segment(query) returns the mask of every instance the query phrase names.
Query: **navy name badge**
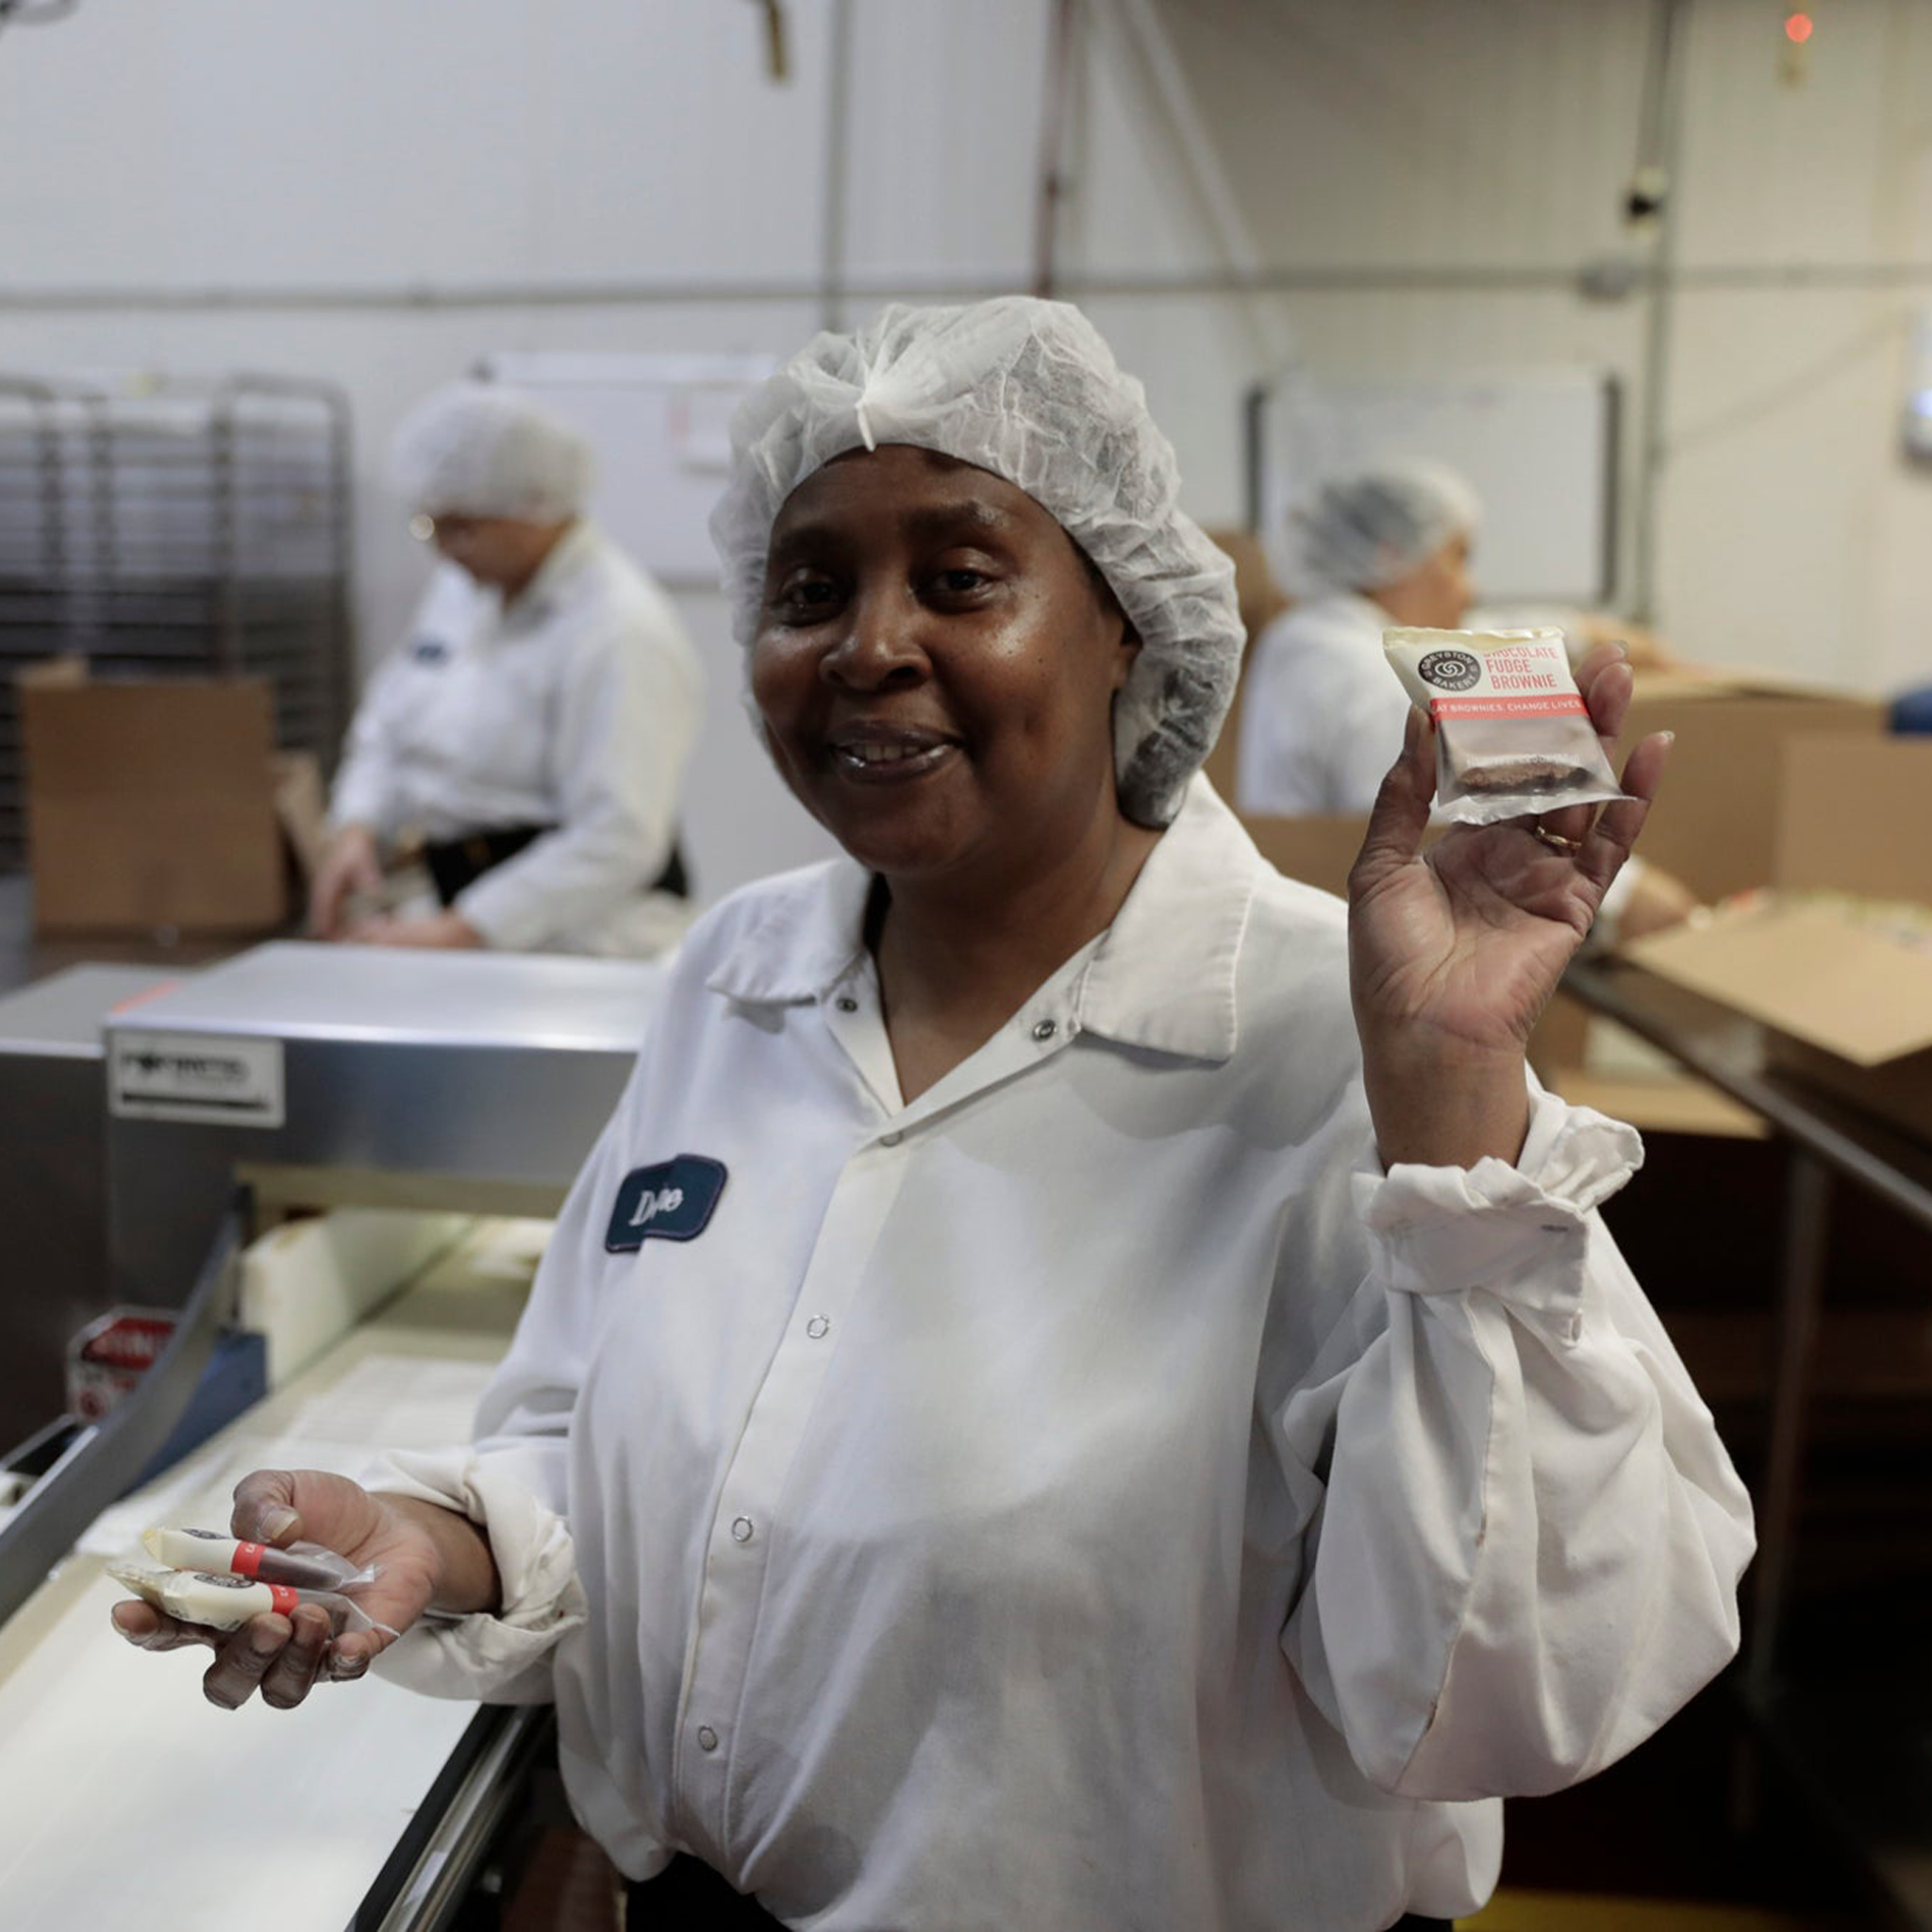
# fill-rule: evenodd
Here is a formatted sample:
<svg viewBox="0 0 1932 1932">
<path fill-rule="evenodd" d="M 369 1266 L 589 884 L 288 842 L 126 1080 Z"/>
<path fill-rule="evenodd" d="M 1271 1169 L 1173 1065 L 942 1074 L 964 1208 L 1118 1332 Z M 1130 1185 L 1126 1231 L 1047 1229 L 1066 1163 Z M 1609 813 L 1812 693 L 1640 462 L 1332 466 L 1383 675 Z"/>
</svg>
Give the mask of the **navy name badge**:
<svg viewBox="0 0 1932 1932">
<path fill-rule="evenodd" d="M 691 1241 L 706 1228 L 725 1185 L 726 1170 L 723 1163 L 706 1157 L 683 1154 L 671 1160 L 632 1170 L 621 1184 L 606 1236 L 606 1251 L 615 1254 L 638 1251 L 645 1240 L 654 1238 L 680 1241 Z"/>
</svg>

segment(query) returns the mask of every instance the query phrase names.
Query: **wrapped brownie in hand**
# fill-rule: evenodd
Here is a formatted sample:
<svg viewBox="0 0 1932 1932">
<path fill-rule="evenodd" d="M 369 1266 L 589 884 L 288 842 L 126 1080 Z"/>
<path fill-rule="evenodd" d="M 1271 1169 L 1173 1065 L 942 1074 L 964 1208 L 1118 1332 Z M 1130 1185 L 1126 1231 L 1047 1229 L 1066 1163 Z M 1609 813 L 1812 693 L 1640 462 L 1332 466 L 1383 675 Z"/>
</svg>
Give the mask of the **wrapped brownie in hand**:
<svg viewBox="0 0 1932 1932">
<path fill-rule="evenodd" d="M 1384 632 L 1384 651 L 1413 703 L 1427 711 L 1437 727 L 1439 811 L 1453 823 L 1481 824 L 1573 806 L 1605 804 L 1624 796 L 1574 682 L 1561 631 L 1554 629 L 1482 632 L 1393 627 Z"/>
</svg>

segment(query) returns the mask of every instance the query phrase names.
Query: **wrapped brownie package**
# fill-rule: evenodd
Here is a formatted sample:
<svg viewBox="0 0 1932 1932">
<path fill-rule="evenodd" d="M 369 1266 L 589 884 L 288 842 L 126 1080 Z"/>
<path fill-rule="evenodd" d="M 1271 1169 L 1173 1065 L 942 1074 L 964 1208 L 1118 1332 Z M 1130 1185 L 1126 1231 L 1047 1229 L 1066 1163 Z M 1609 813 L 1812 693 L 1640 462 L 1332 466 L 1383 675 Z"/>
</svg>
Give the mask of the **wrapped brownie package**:
<svg viewBox="0 0 1932 1932">
<path fill-rule="evenodd" d="M 108 1574 L 147 1603 L 178 1621 L 224 1631 L 235 1631 L 259 1614 L 288 1615 L 303 1604 L 316 1605 L 328 1616 L 333 1636 L 379 1629 L 394 1634 L 387 1625 L 376 1624 L 360 1607 L 340 1593 L 265 1583 L 234 1574 L 197 1573 L 127 1562 L 107 1564 Z"/>
<path fill-rule="evenodd" d="M 1481 824 L 1624 797 L 1574 682 L 1562 632 L 1555 629 L 1482 632 L 1393 627 L 1384 632 L 1384 651 L 1412 702 L 1426 711 L 1438 726 L 1438 815 L 1454 823 Z"/>
</svg>

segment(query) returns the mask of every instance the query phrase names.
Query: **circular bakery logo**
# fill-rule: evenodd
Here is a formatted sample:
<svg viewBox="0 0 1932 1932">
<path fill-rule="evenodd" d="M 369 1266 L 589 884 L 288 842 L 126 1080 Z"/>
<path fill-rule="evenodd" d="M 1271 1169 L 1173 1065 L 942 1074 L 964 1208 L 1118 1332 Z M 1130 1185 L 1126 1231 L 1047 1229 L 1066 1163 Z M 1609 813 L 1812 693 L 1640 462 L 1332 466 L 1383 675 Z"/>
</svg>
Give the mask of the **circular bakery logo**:
<svg viewBox="0 0 1932 1932">
<path fill-rule="evenodd" d="M 1458 649 L 1443 649 L 1430 652 L 1422 657 L 1417 666 L 1418 675 L 1426 682 L 1445 691 L 1461 691 L 1471 690 L 1479 679 L 1481 668 L 1478 659 L 1469 652 Z"/>
</svg>

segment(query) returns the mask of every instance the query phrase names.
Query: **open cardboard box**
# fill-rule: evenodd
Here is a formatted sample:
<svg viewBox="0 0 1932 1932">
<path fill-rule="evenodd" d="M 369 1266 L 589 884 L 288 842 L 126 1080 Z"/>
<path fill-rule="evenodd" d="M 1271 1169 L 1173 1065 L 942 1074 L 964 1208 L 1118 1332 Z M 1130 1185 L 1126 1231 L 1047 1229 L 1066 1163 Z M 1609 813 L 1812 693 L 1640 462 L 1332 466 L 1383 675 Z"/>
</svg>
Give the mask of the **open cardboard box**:
<svg viewBox="0 0 1932 1932">
<path fill-rule="evenodd" d="M 1673 731 L 1676 737 L 1665 780 L 1645 824 L 1641 848 L 1647 859 L 1679 877 L 1707 904 L 1773 880 L 1780 814 L 1780 749 L 1796 738 L 1820 732 L 1879 741 L 1886 731 L 1886 710 L 1881 701 L 1807 687 L 1765 674 L 1640 670 L 1624 741 L 1625 746 L 1655 731 Z"/>
<path fill-rule="evenodd" d="M 259 679 L 92 680 L 84 658 L 66 658 L 26 668 L 19 680 L 35 923 L 38 931 L 100 935 L 157 932 L 243 934 L 275 930 L 288 922 L 313 858 L 322 822 L 321 778 L 312 756 L 275 752 L 270 688 Z"/>
<path fill-rule="evenodd" d="M 1646 969 L 1757 1019 L 1769 1028 L 1772 1063 L 1917 1135 L 1932 1141 L 1932 952 L 1848 898 L 1806 896 L 1822 892 L 1932 908 L 1932 853 L 1923 830 L 1932 793 L 1932 742 L 1909 739 L 1877 741 L 1860 735 L 1800 738 L 1785 747 L 1774 832 L 1774 894 L 1723 909 L 1707 924 L 1649 937 L 1624 950 Z"/>
</svg>

